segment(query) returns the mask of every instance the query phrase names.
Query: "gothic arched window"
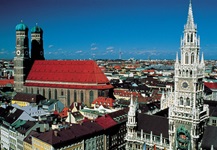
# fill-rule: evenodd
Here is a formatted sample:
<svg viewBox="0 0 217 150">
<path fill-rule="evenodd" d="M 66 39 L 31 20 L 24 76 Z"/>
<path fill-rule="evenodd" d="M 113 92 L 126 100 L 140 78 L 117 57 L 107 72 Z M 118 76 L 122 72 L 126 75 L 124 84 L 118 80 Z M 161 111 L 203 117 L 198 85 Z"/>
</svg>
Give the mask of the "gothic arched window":
<svg viewBox="0 0 217 150">
<path fill-rule="evenodd" d="M 183 105 L 183 97 L 180 97 L 180 105 Z"/>
<path fill-rule="evenodd" d="M 45 89 L 42 90 L 42 95 L 45 96 Z"/>
<path fill-rule="evenodd" d="M 185 56 L 185 64 L 188 64 L 188 57 L 189 59 L 188 54 L 186 51 Z"/>
<path fill-rule="evenodd" d="M 80 94 L 81 98 L 80 96 L 81 102 L 82 104 L 84 101 L 84 95 L 82 90 L 81 92 L 81 96 Z"/>
<path fill-rule="evenodd" d="M 72 105 L 70 103 L 70 90 L 67 90 L 67 100 L 68 106 Z"/>
<path fill-rule="evenodd" d="M 57 89 L 55 89 L 54 92 L 54 99 L 57 99 Z"/>
<path fill-rule="evenodd" d="M 191 42 L 193 42 L 193 34 L 191 34 Z"/>
<path fill-rule="evenodd" d="M 48 94 L 48 99 L 51 99 L 51 89 L 49 89 Z"/>
<path fill-rule="evenodd" d="M 179 70 L 179 75 L 181 75 L 181 70 Z"/>
<path fill-rule="evenodd" d="M 186 76 L 189 76 L 189 72 L 190 71 L 186 70 Z"/>
<path fill-rule="evenodd" d="M 189 106 L 190 106 L 190 99 L 188 97 L 186 100 L 186 105 Z"/>
<path fill-rule="evenodd" d="M 90 91 L 89 94 L 89 99 L 90 105 L 93 101 L 94 97 L 93 91 Z"/>
<path fill-rule="evenodd" d="M 77 100 L 77 94 L 75 89 L 74 91 L 74 102 L 78 101 Z"/>
<path fill-rule="evenodd" d="M 192 77 L 192 71 L 190 71 L 190 77 Z"/>
<path fill-rule="evenodd" d="M 190 37 L 188 33 L 187 36 L 187 42 L 190 42 Z"/>
<path fill-rule="evenodd" d="M 191 56 L 191 63 L 192 65 L 195 61 L 194 60 L 194 53 L 192 53 Z"/>
</svg>

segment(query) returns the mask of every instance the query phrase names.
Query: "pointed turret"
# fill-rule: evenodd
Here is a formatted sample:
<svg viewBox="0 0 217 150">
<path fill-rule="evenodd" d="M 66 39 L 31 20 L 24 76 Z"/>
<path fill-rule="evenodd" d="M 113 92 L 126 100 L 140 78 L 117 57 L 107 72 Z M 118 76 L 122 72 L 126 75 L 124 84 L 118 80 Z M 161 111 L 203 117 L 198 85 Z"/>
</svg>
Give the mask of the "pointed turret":
<svg viewBox="0 0 217 150">
<path fill-rule="evenodd" d="M 202 52 L 201 59 L 201 64 L 204 64 L 204 56 Z"/>
<path fill-rule="evenodd" d="M 192 5 L 191 0 L 190 0 L 188 13 L 188 17 L 187 22 L 185 28 L 188 29 L 194 29 L 192 30 L 196 29 L 196 27 L 194 23 L 193 13 L 192 9 Z"/>
<path fill-rule="evenodd" d="M 162 92 L 161 100 L 160 101 L 160 105 L 162 111 L 164 108 L 165 97 L 164 90 Z"/>
<path fill-rule="evenodd" d="M 176 54 L 176 63 L 179 63 L 178 52 Z"/>
<path fill-rule="evenodd" d="M 136 112 L 135 108 L 135 105 L 133 101 L 133 95 L 131 95 L 131 99 L 130 102 L 128 115 L 131 116 L 135 116 L 135 110 Z"/>
<path fill-rule="evenodd" d="M 128 120 L 126 125 L 127 127 L 127 137 L 125 138 L 129 139 L 133 139 L 134 138 L 136 134 L 134 133 L 136 133 L 135 128 L 137 126 L 136 117 L 136 104 L 137 103 L 133 102 L 133 96 L 131 95 L 130 105 L 129 105 Z"/>
</svg>

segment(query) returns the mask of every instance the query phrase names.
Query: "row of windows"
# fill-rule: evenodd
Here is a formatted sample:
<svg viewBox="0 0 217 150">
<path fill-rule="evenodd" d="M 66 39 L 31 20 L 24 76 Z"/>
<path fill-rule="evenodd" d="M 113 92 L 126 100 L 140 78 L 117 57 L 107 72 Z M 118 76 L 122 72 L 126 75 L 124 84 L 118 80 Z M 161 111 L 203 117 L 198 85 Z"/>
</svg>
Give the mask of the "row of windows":
<svg viewBox="0 0 217 150">
<path fill-rule="evenodd" d="M 189 106 L 191 105 L 190 100 L 190 98 L 183 99 L 185 98 L 181 97 L 180 98 L 180 105 L 184 105 Z"/>
<path fill-rule="evenodd" d="M 185 56 L 185 64 L 190 64 L 188 63 L 192 64 L 197 61 L 195 59 L 195 54 L 194 53 L 188 54 L 186 51 Z M 189 59 L 190 59 L 190 60 L 189 61 Z"/>
<path fill-rule="evenodd" d="M 71 104 L 70 99 L 71 99 L 70 95 L 71 97 L 71 90 L 67 90 L 66 93 L 66 95 L 63 94 L 65 93 L 64 90 L 61 90 L 60 96 L 68 96 L 66 97 L 67 99 L 67 105 L 70 106 Z M 91 91 L 89 93 L 89 99 L 90 103 L 92 103 L 94 99 L 94 93 L 95 92 Z M 79 91 L 74 90 L 73 97 L 74 98 L 73 101 L 76 102 L 78 101 L 78 94 L 77 92 Z M 84 92 L 82 91 L 80 91 L 80 100 L 83 104 L 84 100 Z M 29 93 L 34 93 L 34 89 L 32 88 L 28 89 L 30 88 L 26 88 L 26 92 Z M 50 88 L 48 91 L 48 97 L 46 98 L 51 99 L 52 97 L 52 92 Z M 54 89 L 54 99 L 58 99 L 58 96 L 57 89 Z M 45 88 L 44 90 L 43 88 L 42 93 L 41 95 L 45 96 L 46 94 Z M 36 93 L 39 94 L 40 94 L 39 89 L 40 88 L 37 88 Z"/>
</svg>

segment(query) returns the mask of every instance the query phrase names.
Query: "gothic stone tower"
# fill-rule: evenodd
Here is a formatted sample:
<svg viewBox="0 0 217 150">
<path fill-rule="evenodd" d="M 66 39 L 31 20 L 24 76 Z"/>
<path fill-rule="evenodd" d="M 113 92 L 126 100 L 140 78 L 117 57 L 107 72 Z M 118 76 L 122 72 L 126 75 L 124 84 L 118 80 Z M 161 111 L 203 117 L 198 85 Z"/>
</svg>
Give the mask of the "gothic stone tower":
<svg viewBox="0 0 217 150">
<path fill-rule="evenodd" d="M 203 80 L 205 69 L 205 65 L 203 55 L 199 61 L 200 40 L 197 36 L 197 28 L 194 22 L 191 2 L 190 1 L 187 22 L 184 28 L 184 36 L 181 40 L 181 59 L 179 62 L 178 53 L 176 57 L 175 68 L 175 85 L 174 100 L 173 104 L 169 109 L 169 126 L 170 150 L 198 150 L 206 122 L 208 118 L 208 106 L 204 105 L 203 100 L 203 91 L 204 89 Z"/>
<path fill-rule="evenodd" d="M 28 36 L 28 27 L 24 24 L 23 24 L 21 20 L 21 23 L 16 26 L 16 47 L 14 61 L 14 81 L 15 85 L 14 90 L 17 92 L 22 92 L 23 90 L 23 86 L 29 72 L 31 65 L 29 54 Z"/>
<path fill-rule="evenodd" d="M 44 57 L 43 40 L 43 31 L 36 23 L 36 26 L 31 29 L 31 59 L 34 63 L 35 60 L 42 60 L 46 59 Z"/>
<path fill-rule="evenodd" d="M 126 140 L 128 141 L 126 145 L 126 149 L 129 149 L 130 146 L 128 145 L 136 139 L 136 133 L 137 135 L 136 129 L 137 125 L 136 116 L 136 110 L 137 110 L 136 106 L 136 102 L 133 102 L 133 98 L 131 94 L 131 101 L 129 106 L 128 119 L 126 126 L 127 127 L 127 131 Z"/>
</svg>

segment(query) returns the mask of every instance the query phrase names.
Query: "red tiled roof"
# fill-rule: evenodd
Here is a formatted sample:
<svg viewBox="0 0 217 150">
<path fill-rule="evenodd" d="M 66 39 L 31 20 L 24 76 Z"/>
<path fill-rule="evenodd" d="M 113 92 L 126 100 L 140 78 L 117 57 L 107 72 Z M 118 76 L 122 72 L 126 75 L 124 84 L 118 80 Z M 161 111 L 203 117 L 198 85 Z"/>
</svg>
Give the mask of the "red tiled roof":
<svg viewBox="0 0 217 150">
<path fill-rule="evenodd" d="M 101 126 L 105 129 L 107 129 L 111 127 L 116 125 L 117 124 L 109 115 L 105 115 L 105 116 L 100 117 L 95 120 L 95 122 Z"/>
<path fill-rule="evenodd" d="M 37 104 L 41 101 L 47 99 L 45 97 L 39 94 L 35 94 L 25 93 L 18 92 L 13 98 L 13 100 L 17 101 L 21 101 L 31 103 L 37 103 Z"/>
<path fill-rule="evenodd" d="M 121 66 L 116 65 L 115 67 L 114 65 L 114 69 L 119 70 L 121 70 Z"/>
<path fill-rule="evenodd" d="M 99 67 L 102 71 L 103 72 L 107 71 L 105 70 L 107 69 L 103 66 L 99 66 Z"/>
<path fill-rule="evenodd" d="M 151 70 L 143 70 L 143 72 L 150 72 L 148 73 L 152 72 L 155 72 L 155 70 L 153 69 Z"/>
<path fill-rule="evenodd" d="M 209 88 L 212 89 L 217 89 L 217 83 L 215 82 L 204 82 L 204 85 Z"/>
<path fill-rule="evenodd" d="M 97 65 L 95 61 L 89 60 L 82 61 L 72 60 L 60 60 L 62 61 L 54 60 L 39 60 L 35 61 L 29 74 L 26 81 L 25 86 L 29 86 L 50 87 L 66 88 L 77 89 L 109 89 L 113 87 L 109 82 L 107 78 L 101 70 Z"/>
<path fill-rule="evenodd" d="M 115 101 L 114 99 L 105 97 L 99 97 L 93 101 L 92 104 L 101 105 L 106 106 L 113 107 L 113 105 Z"/>
<path fill-rule="evenodd" d="M 0 84 L 1 88 L 3 86 L 7 86 L 5 85 L 10 84 L 14 85 L 14 79 L 2 79 L 4 80 L 0 80 Z"/>
<path fill-rule="evenodd" d="M 140 96 L 142 95 L 138 92 L 131 91 L 127 90 L 122 90 L 114 89 L 114 94 L 117 95 L 121 96 L 130 97 L 131 95 L 137 97 L 135 96 Z"/>
<path fill-rule="evenodd" d="M 62 112 L 59 113 L 59 115 L 62 119 L 63 118 L 68 116 L 68 112 L 69 108 L 65 107 L 64 108 L 62 111 Z"/>
</svg>

